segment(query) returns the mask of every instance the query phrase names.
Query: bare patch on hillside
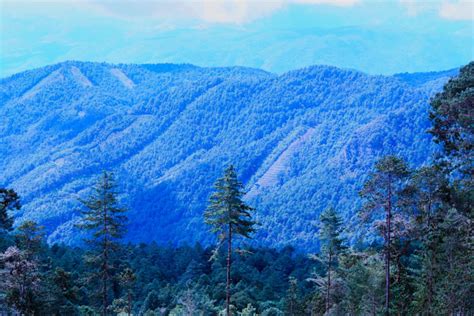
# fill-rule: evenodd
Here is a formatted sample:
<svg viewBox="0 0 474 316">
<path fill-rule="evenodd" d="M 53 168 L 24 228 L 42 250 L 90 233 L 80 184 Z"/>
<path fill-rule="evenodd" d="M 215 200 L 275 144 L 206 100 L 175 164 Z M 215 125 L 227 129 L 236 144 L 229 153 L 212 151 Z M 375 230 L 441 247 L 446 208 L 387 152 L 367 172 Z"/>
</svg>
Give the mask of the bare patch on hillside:
<svg viewBox="0 0 474 316">
<path fill-rule="evenodd" d="M 129 88 L 133 88 L 135 85 L 136 84 L 119 69 L 118 68 L 114 68 L 110 70 L 111 74 L 117 78 L 125 87 Z"/>
<path fill-rule="evenodd" d="M 279 181 L 279 176 L 284 173 L 288 171 L 289 163 L 291 158 L 312 136 L 315 132 L 315 128 L 308 128 L 308 130 L 302 135 L 289 144 L 280 154 L 277 159 L 273 162 L 265 172 L 256 182 L 252 187 L 248 193 L 246 197 L 251 197 L 257 195 L 262 188 L 271 187 L 277 185 Z"/>
<path fill-rule="evenodd" d="M 62 74 L 60 69 L 59 69 L 55 71 L 54 71 L 50 74 L 41 80 L 34 86 L 23 94 L 21 97 L 21 101 L 23 101 L 29 99 L 33 97 L 41 91 L 46 86 L 51 84 L 58 83 L 64 80 L 64 75 Z"/>
<path fill-rule="evenodd" d="M 84 87 L 92 87 L 93 85 L 91 81 L 82 73 L 80 69 L 74 66 L 72 66 L 70 70 L 73 77 L 78 83 Z"/>
</svg>

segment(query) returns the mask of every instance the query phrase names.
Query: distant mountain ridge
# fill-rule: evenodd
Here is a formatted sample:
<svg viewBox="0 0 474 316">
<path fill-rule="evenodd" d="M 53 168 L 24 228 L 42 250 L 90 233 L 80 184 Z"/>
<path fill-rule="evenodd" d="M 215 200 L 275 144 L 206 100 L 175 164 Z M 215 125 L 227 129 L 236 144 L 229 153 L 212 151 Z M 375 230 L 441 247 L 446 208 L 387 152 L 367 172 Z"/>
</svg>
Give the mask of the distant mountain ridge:
<svg viewBox="0 0 474 316">
<path fill-rule="evenodd" d="M 276 75 L 261 70 L 241 67 L 205 68 L 184 64 L 113 65 L 103 63 L 66 62 L 20 73 L 0 80 L 0 170 L 0 185 L 12 187 L 24 198 L 21 219 L 34 219 L 46 225 L 50 242 L 76 243 L 81 235 L 72 227 L 79 217 L 77 197 L 85 195 L 97 176 L 104 168 L 115 171 L 120 184 L 123 202 L 130 206 L 129 239 L 135 241 L 157 241 L 161 243 L 211 242 L 212 238 L 201 219 L 213 183 L 228 162 L 235 165 L 249 192 L 246 199 L 257 208 L 256 218 L 262 225 L 254 240 L 260 244 L 276 246 L 291 244 L 306 249 L 317 247 L 315 223 L 320 212 L 331 203 L 350 221 L 358 206 L 357 192 L 377 158 L 388 153 L 400 154 L 414 166 L 422 165 L 436 149 L 425 130 L 430 126 L 427 118 L 428 100 L 457 70 L 425 74 L 402 74 L 391 76 L 371 76 L 360 72 L 325 66 L 315 66 Z"/>
</svg>

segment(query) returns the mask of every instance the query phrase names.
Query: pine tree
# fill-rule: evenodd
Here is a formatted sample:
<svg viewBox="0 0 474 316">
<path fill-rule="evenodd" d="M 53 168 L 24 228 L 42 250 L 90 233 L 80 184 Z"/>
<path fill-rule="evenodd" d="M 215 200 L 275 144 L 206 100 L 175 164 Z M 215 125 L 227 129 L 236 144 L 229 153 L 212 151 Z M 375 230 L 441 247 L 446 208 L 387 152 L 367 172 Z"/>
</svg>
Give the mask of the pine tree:
<svg viewBox="0 0 474 316">
<path fill-rule="evenodd" d="M 133 286 L 136 280 L 136 276 L 130 268 L 126 268 L 119 276 L 120 282 L 126 291 L 126 298 L 127 304 L 126 311 L 129 316 L 131 315 L 132 311 Z"/>
<path fill-rule="evenodd" d="M 412 268 L 414 275 L 414 295 L 413 304 L 416 312 L 425 312 L 429 314 L 436 314 L 434 307 L 434 298 L 436 286 L 436 282 L 439 277 L 441 262 L 439 262 L 440 242 L 440 237 L 439 225 L 443 218 L 445 205 L 449 198 L 449 183 L 441 167 L 435 165 L 420 168 L 414 172 L 404 193 L 406 207 L 415 209 L 415 215 L 413 218 L 414 237 L 418 242 L 417 247 L 412 258 L 416 264 L 415 268 Z"/>
<path fill-rule="evenodd" d="M 389 316 L 390 310 L 391 279 L 390 268 L 392 262 L 394 229 L 392 221 L 395 215 L 397 216 L 395 224 L 400 228 L 402 225 L 401 208 L 397 206 L 397 202 L 404 185 L 406 179 L 409 174 L 408 167 L 404 161 L 394 156 L 386 156 L 377 162 L 375 166 L 375 171 L 369 175 L 369 177 L 360 193 L 361 197 L 366 199 L 361 214 L 363 221 L 372 221 L 381 233 L 384 240 L 385 268 L 385 313 Z M 384 217 L 384 221 L 379 221 L 380 217 Z"/>
<path fill-rule="evenodd" d="M 344 280 L 344 285 L 345 291 L 342 300 L 340 304 L 344 312 L 340 314 L 359 315 L 380 315 L 384 305 L 383 299 L 384 289 L 384 279 L 383 258 L 379 254 L 375 254 L 370 251 L 366 250 L 363 252 L 346 252 L 341 258 L 341 273 Z"/>
<path fill-rule="evenodd" d="M 44 239 L 44 227 L 40 226 L 34 221 L 27 220 L 20 225 L 17 230 L 15 234 L 15 240 L 16 244 L 19 248 L 25 252 L 29 259 L 31 259 L 39 254 L 43 245 Z"/>
<path fill-rule="evenodd" d="M 474 251 L 474 246 L 472 240 L 472 236 L 474 236 L 473 228 L 474 224 L 472 220 L 454 208 L 450 208 L 446 213 L 443 220 L 440 224 L 440 233 L 441 237 L 440 250 L 440 260 L 442 264 L 437 285 L 435 291 L 435 300 L 437 314 L 456 315 L 470 315 L 474 310 L 474 304 L 472 300 L 474 289 L 474 269 L 473 265 Z"/>
<path fill-rule="evenodd" d="M 21 209 L 20 198 L 16 192 L 12 189 L 0 188 L 0 234 L 11 231 L 13 227 L 13 217 L 8 214 L 9 211 L 17 210 Z"/>
<path fill-rule="evenodd" d="M 435 142 L 442 144 L 445 153 L 453 170 L 456 170 L 465 175 L 467 180 L 472 189 L 474 170 L 473 168 L 474 164 L 474 62 L 470 62 L 469 64 L 461 68 L 458 76 L 452 79 L 444 86 L 443 91 L 437 94 L 431 103 L 432 108 L 430 116 L 433 126 L 430 132 L 434 137 Z"/>
<path fill-rule="evenodd" d="M 0 291 L 6 294 L 6 304 L 12 307 L 22 315 L 34 315 L 38 313 L 37 297 L 40 292 L 40 284 L 41 280 L 37 262 L 29 257 L 26 252 L 21 250 L 14 246 L 8 248 L 5 252 L 0 254 Z"/>
<path fill-rule="evenodd" d="M 230 289 L 231 282 L 232 244 L 233 240 L 237 235 L 248 239 L 255 230 L 255 225 L 250 212 L 254 210 L 242 200 L 244 193 L 242 183 L 238 181 L 235 168 L 231 164 L 225 171 L 224 176 L 216 181 L 215 186 L 215 190 L 210 199 L 210 203 L 204 215 L 206 224 L 211 226 L 213 232 L 217 234 L 221 244 L 227 242 L 226 291 L 226 315 L 230 316 L 230 302 L 231 298 Z"/>
<path fill-rule="evenodd" d="M 458 76 L 452 79 L 444 86 L 443 91 L 435 96 L 431 102 L 432 110 L 429 115 L 434 127 L 429 131 L 434 137 L 435 141 L 442 144 L 443 152 L 438 158 L 437 163 L 442 166 L 450 182 L 449 189 L 449 198 L 444 200 L 445 204 L 432 222 L 430 245 L 435 252 L 435 260 L 429 270 L 421 269 L 422 273 L 438 272 L 433 276 L 433 289 L 428 291 L 427 296 L 435 295 L 434 303 L 437 312 L 443 314 L 471 314 L 474 308 L 471 297 L 474 291 L 474 273 L 472 269 L 473 247 L 472 238 L 473 234 L 472 223 L 474 219 L 474 91 L 474 61 L 461 68 Z M 429 259 L 428 264 L 433 263 Z"/>
<path fill-rule="evenodd" d="M 303 307 L 300 301 L 300 294 L 299 292 L 297 279 L 293 277 L 290 277 L 288 282 L 289 284 L 285 301 L 285 315 L 291 316 L 295 316 L 304 315 Z"/>
<path fill-rule="evenodd" d="M 160 306 L 160 301 L 158 295 L 158 294 L 155 290 L 151 290 L 147 295 L 142 305 L 141 312 L 141 314 L 144 314 L 149 311 L 153 311 L 157 310 Z"/>
<path fill-rule="evenodd" d="M 49 270 L 46 285 L 45 293 L 46 299 L 45 298 L 46 303 L 42 314 L 49 315 L 74 315 L 78 314 L 76 303 L 77 303 L 78 293 L 78 288 L 74 286 L 71 273 L 61 268 L 56 268 L 53 270 Z"/>
<path fill-rule="evenodd" d="M 312 258 L 322 263 L 326 271 L 326 279 L 316 279 L 320 287 L 324 287 L 325 305 L 325 312 L 328 312 L 333 303 L 333 293 L 336 283 L 335 277 L 337 274 L 335 273 L 338 267 L 340 255 L 344 252 L 345 248 L 341 235 L 342 227 L 342 220 L 338 215 L 333 207 L 328 207 L 320 216 L 319 239 L 320 239 L 321 251 L 320 255 L 313 255 Z"/>
<path fill-rule="evenodd" d="M 190 315 L 188 316 L 197 315 L 213 315 L 216 311 L 214 305 L 214 300 L 210 299 L 207 293 L 197 286 L 193 286 L 195 287 L 190 287 L 180 293 L 177 300 L 178 306 L 180 306 L 182 309 L 181 313 L 177 313 L 177 315 Z"/>
<path fill-rule="evenodd" d="M 78 227 L 86 230 L 90 232 L 91 237 L 85 240 L 91 247 L 92 251 L 85 258 L 87 262 L 95 267 L 95 272 L 92 277 L 98 277 L 101 281 L 102 315 L 106 315 L 109 302 L 108 296 L 109 288 L 109 281 L 113 267 L 111 263 L 114 254 L 119 248 L 119 241 L 125 232 L 125 226 L 126 218 L 123 214 L 126 210 L 118 205 L 116 187 L 114 177 L 112 173 L 104 171 L 89 197 L 84 200 L 80 200 L 85 208 L 82 220 Z"/>
</svg>

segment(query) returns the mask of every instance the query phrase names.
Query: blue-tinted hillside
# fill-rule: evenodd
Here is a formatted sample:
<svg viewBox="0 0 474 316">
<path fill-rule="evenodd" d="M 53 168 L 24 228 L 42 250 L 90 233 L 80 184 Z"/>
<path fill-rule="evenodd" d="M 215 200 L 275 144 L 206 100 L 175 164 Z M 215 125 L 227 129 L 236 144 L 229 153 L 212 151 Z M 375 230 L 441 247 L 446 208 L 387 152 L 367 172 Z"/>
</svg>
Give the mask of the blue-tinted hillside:
<svg viewBox="0 0 474 316">
<path fill-rule="evenodd" d="M 357 192 L 377 158 L 388 153 L 400 154 L 414 167 L 425 163 L 435 148 L 425 131 L 429 126 L 427 115 L 429 98 L 454 72 L 421 75 L 371 76 L 355 71 L 319 66 L 292 71 L 279 76 L 256 69 L 244 68 L 202 68 L 190 65 L 118 65 L 76 62 L 67 62 L 22 73 L 0 80 L 0 184 L 15 188 L 23 198 L 22 219 L 32 218 L 47 226 L 50 242 L 74 243 L 80 238 L 73 226 L 79 215 L 77 198 L 85 195 L 98 174 L 105 168 L 115 171 L 120 182 L 124 200 L 130 207 L 129 238 L 135 241 L 157 241 L 161 243 L 209 242 L 211 237 L 203 223 L 202 215 L 213 183 L 228 163 L 234 163 L 249 191 L 246 199 L 257 208 L 257 219 L 262 224 L 255 242 L 275 246 L 291 243 L 308 249 L 317 246 L 313 224 L 322 210 L 332 203 L 350 221 L 358 206 Z"/>
</svg>

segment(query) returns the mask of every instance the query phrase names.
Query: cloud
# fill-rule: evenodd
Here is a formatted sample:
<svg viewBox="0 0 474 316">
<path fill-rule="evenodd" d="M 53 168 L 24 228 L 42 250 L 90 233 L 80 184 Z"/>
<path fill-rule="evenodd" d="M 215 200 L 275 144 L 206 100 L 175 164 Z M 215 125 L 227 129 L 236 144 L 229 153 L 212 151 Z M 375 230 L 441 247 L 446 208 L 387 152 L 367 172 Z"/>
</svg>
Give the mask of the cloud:
<svg viewBox="0 0 474 316">
<path fill-rule="evenodd" d="M 134 0 L 118 0 L 114 1 L 102 0 L 70 0 L 69 5 L 101 15 L 129 20 L 149 19 L 150 18 L 157 20 L 178 22 L 192 20 L 211 23 L 234 23 L 239 24 L 251 21 L 267 16 L 280 9 L 284 6 L 284 0 L 264 1 L 234 0 L 217 1 L 215 0 L 193 0 L 189 1 L 181 0 L 174 1 L 168 0 L 148 0 L 144 1 Z M 60 3 L 65 4 L 64 0 Z"/>
<path fill-rule="evenodd" d="M 408 15 L 411 16 L 417 16 L 422 13 L 433 12 L 443 19 L 454 20 L 474 20 L 474 0 L 432 0 L 428 1 L 412 0 L 399 0 L 400 4 L 405 7 Z"/>
<path fill-rule="evenodd" d="M 447 1 L 443 2 L 439 9 L 439 16 L 446 19 L 453 20 L 474 20 L 474 2 L 471 0 L 466 0 L 462 1 Z"/>
<path fill-rule="evenodd" d="M 421 13 L 431 10 L 437 11 L 436 10 L 439 5 L 439 2 L 434 1 L 430 1 L 408 0 L 399 0 L 400 4 L 405 7 L 406 11 L 406 13 L 410 16 L 417 16 Z"/>
<path fill-rule="evenodd" d="M 77 7 L 87 10 L 92 10 L 99 14 L 126 19 L 152 18 L 171 21 L 188 20 L 189 19 L 207 23 L 216 23 L 241 24 L 253 21 L 270 15 L 290 5 L 325 5 L 341 7 L 349 7 L 359 2 L 361 0 L 187 0 L 189 1 L 181 0 L 174 1 L 168 0 L 148 0 L 144 1 L 134 0 L 69 0 L 68 5 Z M 56 0 L 55 3 L 59 3 L 66 4 L 66 0 Z"/>
<path fill-rule="evenodd" d="M 229 23 L 240 24 L 268 16 L 280 9 L 284 7 L 284 3 L 281 1 L 272 1 L 264 2 L 252 1 L 232 0 L 230 1 L 205 1 L 198 6 L 198 14 L 197 18 L 203 21 L 211 23 Z"/>
<path fill-rule="evenodd" d="M 301 4 L 325 5 L 330 5 L 343 7 L 347 7 L 352 6 L 360 2 L 359 0 L 289 0 L 288 2 L 292 3 Z"/>
</svg>

